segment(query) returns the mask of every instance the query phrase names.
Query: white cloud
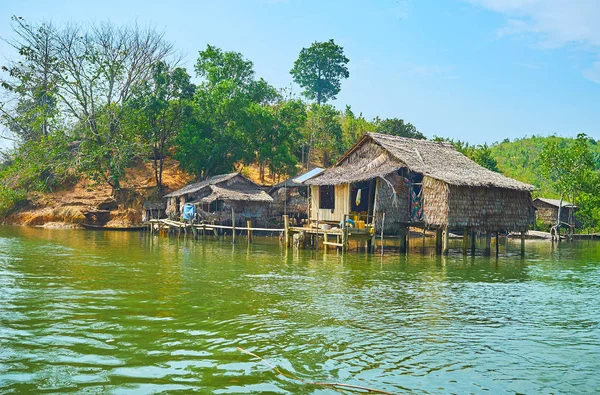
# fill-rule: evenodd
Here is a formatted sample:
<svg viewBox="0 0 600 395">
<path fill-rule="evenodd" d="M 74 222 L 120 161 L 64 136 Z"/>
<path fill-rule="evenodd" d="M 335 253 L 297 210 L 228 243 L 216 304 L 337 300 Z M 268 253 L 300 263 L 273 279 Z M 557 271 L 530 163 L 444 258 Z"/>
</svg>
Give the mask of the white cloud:
<svg viewBox="0 0 600 395">
<path fill-rule="evenodd" d="M 498 37 L 502 38 L 508 36 L 520 37 L 527 36 L 533 39 L 540 46 L 546 48 L 557 48 L 570 47 L 596 55 L 600 60 L 600 0 L 467 0 L 472 3 L 496 12 L 503 14 L 507 17 L 506 25 L 498 31 Z M 584 76 L 592 81 L 600 83 L 600 79 L 589 77 L 595 75 L 600 75 L 600 62 L 595 62 L 590 69 L 583 72 Z"/>
</svg>

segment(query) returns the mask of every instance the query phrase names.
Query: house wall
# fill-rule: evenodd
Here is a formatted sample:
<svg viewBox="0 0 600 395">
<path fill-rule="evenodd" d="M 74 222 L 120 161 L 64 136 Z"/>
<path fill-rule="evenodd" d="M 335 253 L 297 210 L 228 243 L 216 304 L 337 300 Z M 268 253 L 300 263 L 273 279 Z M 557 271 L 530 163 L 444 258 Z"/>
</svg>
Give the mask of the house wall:
<svg viewBox="0 0 600 395">
<path fill-rule="evenodd" d="M 381 179 L 377 179 L 378 185 L 376 195 L 376 205 L 375 209 L 376 219 L 376 232 L 380 232 L 383 219 L 382 213 L 385 213 L 384 234 L 397 234 L 402 226 L 410 222 L 409 207 L 409 193 L 410 189 L 404 178 L 394 173 L 384 177 L 388 182 Z"/>
<path fill-rule="evenodd" d="M 476 187 L 465 187 L 449 186 L 448 215 L 448 223 L 451 228 L 460 228 L 469 227 L 478 231 L 527 231 L 531 222 L 531 212 L 532 208 L 530 192 L 498 188 Z"/>
<path fill-rule="evenodd" d="M 308 212 L 309 201 L 307 197 L 301 195 L 299 191 L 299 187 L 293 187 L 291 188 L 279 188 L 270 194 L 274 201 L 271 205 L 271 215 L 281 217 L 284 213 L 284 212 L 291 216 L 306 216 Z"/>
<path fill-rule="evenodd" d="M 311 186 L 310 209 L 310 219 L 315 220 L 318 218 L 321 221 L 333 221 L 338 222 L 343 220 L 345 214 L 349 214 L 350 210 L 350 193 L 348 184 L 334 185 L 335 204 L 333 212 L 329 209 L 319 209 L 319 186 Z"/>
<path fill-rule="evenodd" d="M 549 228 L 555 224 L 558 216 L 558 207 L 552 205 L 541 201 L 534 202 L 534 206 L 536 209 L 535 215 L 536 221 L 540 222 Z M 567 207 L 562 207 L 561 212 L 561 222 L 569 223 L 569 219 L 570 211 L 574 209 Z M 575 214 L 573 212 L 573 221 L 576 227 L 581 226 L 580 222 L 576 220 Z"/>
</svg>

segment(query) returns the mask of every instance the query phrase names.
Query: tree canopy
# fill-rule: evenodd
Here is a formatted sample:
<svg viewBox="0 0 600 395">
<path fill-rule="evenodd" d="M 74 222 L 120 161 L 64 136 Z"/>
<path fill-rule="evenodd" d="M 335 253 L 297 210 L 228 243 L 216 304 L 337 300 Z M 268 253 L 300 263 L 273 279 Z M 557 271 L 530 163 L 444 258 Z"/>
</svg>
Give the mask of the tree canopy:
<svg viewBox="0 0 600 395">
<path fill-rule="evenodd" d="M 315 100 L 319 105 L 335 99 L 341 88 L 341 81 L 349 77 L 349 72 L 347 66 L 349 59 L 344 55 L 343 48 L 335 43 L 333 39 L 323 42 L 315 42 L 308 48 L 302 49 L 290 72 L 295 82 L 303 88 L 304 88 L 303 95 L 310 100 Z"/>
</svg>

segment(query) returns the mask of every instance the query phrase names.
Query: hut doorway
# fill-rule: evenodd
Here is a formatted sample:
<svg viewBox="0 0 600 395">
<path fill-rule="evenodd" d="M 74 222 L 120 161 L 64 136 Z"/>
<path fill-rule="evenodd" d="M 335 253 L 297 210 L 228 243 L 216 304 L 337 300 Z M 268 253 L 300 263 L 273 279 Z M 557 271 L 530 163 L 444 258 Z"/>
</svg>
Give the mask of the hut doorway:
<svg viewBox="0 0 600 395">
<path fill-rule="evenodd" d="M 368 223 L 367 218 L 372 215 L 374 211 L 375 193 L 375 187 L 376 183 L 374 179 L 367 181 L 354 183 L 351 185 L 350 200 L 350 208 L 351 214 L 357 214 L 361 220 L 365 220 Z"/>
</svg>

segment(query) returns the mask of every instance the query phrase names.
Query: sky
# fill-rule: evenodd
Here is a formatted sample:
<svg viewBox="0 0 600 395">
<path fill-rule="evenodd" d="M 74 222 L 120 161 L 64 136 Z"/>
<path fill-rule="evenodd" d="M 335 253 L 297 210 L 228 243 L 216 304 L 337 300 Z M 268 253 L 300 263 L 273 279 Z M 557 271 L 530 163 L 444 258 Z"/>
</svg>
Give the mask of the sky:
<svg viewBox="0 0 600 395">
<path fill-rule="evenodd" d="M 184 56 L 183 64 L 191 75 L 198 52 L 210 44 L 226 50 L 239 52 L 254 63 L 256 74 L 277 87 L 291 87 L 298 94 L 302 90 L 294 85 L 289 72 L 301 49 L 314 42 L 332 39 L 343 47 L 349 62 L 350 77 L 343 82 L 341 92 L 332 103 L 341 110 L 348 104 L 356 114 L 362 113 L 367 119 L 397 117 L 413 124 L 428 137 L 439 136 L 481 144 L 534 135 L 574 136 L 583 132 L 596 139 L 600 136 L 600 0 L 379 0 L 375 1 L 273 0 L 169 1 L 106 0 L 93 2 L 65 0 L 0 0 L 0 38 L 11 38 L 11 15 L 18 15 L 32 22 L 50 21 L 56 24 L 73 22 L 86 23 L 110 21 L 119 24 L 150 24 L 162 30 Z M 0 43 L 0 63 L 14 56 L 4 41 Z"/>
</svg>

